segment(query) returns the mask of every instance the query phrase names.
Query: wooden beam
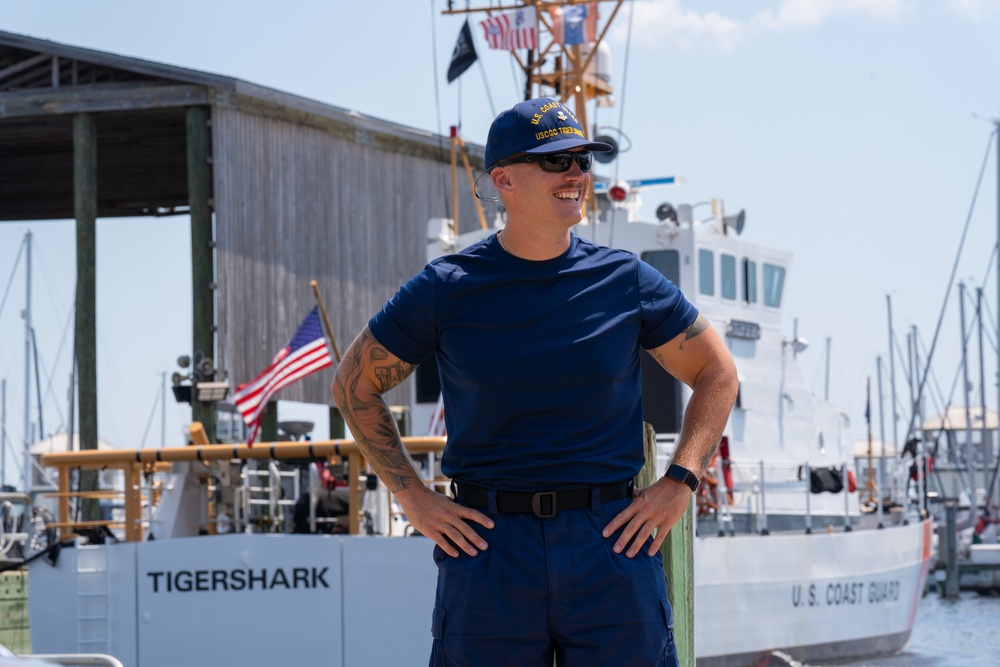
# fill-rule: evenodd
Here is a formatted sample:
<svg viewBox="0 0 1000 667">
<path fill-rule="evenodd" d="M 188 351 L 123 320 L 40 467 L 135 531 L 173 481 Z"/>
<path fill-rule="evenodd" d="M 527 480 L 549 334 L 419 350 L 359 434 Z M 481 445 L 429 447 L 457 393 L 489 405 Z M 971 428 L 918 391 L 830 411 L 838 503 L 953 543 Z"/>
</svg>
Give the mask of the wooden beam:
<svg viewBox="0 0 1000 667">
<path fill-rule="evenodd" d="M 212 358 L 217 363 L 215 352 L 215 300 L 214 243 L 211 200 L 212 195 L 211 140 L 209 128 L 209 108 L 204 106 L 188 107 L 186 115 L 187 141 L 188 193 L 190 212 L 192 279 L 192 359 L 196 369 L 201 359 Z M 192 420 L 203 424 L 208 441 L 214 442 L 216 438 L 215 404 L 196 400 L 197 390 L 193 387 Z M 214 378 L 200 378 L 204 381 L 210 381 Z"/>
<path fill-rule="evenodd" d="M 76 262 L 75 349 L 77 370 L 80 446 L 80 450 L 96 450 L 98 437 L 96 334 L 96 230 L 97 196 L 97 120 L 89 114 L 79 114 L 73 117 L 73 140 L 74 210 L 76 222 Z M 88 498 L 83 501 L 83 520 L 96 519 L 100 507 L 96 499 Z M 92 471 L 80 477 L 80 491 L 97 491 L 97 472 Z"/>
<path fill-rule="evenodd" d="M 118 87 L 91 86 L 83 89 L 79 88 L 11 93 L 0 91 L 0 118 L 9 118 L 112 111 L 155 109 L 167 107 L 185 107 L 209 104 L 208 90 L 199 86 L 149 86 L 140 84 L 128 88 Z"/>
<path fill-rule="evenodd" d="M 8 67 L 0 70 L 0 81 L 4 78 L 20 72 L 42 63 L 52 57 L 48 54 L 39 54 Z"/>
</svg>

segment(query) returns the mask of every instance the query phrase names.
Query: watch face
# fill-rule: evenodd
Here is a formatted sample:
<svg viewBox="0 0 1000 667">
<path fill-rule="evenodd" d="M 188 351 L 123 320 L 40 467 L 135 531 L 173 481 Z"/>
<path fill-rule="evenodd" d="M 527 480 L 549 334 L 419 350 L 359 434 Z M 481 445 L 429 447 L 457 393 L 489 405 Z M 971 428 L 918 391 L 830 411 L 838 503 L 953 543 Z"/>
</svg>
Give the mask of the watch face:
<svg viewBox="0 0 1000 667">
<path fill-rule="evenodd" d="M 687 485 L 692 491 L 696 490 L 699 484 L 698 478 L 689 470 L 677 464 L 671 464 L 666 471 L 666 476 L 676 481 Z"/>
</svg>

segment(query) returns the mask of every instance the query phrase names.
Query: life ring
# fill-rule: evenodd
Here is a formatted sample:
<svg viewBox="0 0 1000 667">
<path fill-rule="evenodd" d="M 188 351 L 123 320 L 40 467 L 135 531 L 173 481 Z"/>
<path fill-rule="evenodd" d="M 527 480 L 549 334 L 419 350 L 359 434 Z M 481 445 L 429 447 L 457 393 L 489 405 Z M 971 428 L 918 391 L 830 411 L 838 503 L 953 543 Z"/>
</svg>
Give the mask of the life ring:
<svg viewBox="0 0 1000 667">
<path fill-rule="evenodd" d="M 732 464 L 730 459 L 729 444 L 728 436 L 722 436 L 718 450 L 718 455 L 721 459 L 722 465 L 721 464 L 723 479 L 725 485 L 727 497 L 727 504 L 732 507 L 734 503 L 734 498 L 733 493 L 735 488 L 733 479 Z"/>
<path fill-rule="evenodd" d="M 696 495 L 696 502 L 698 517 L 704 517 L 717 512 L 719 508 L 718 487 L 718 478 L 716 472 L 716 458 L 714 455 L 712 460 L 701 476 L 700 481 Z"/>
</svg>

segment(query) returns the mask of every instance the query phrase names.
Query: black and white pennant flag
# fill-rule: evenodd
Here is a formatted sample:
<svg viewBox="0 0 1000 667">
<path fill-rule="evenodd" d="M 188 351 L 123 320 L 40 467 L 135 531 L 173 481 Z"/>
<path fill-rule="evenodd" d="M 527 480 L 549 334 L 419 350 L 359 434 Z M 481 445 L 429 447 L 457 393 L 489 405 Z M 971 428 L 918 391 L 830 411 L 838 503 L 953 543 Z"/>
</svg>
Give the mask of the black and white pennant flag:
<svg viewBox="0 0 1000 667">
<path fill-rule="evenodd" d="M 447 80 L 449 84 L 463 74 L 478 58 L 468 20 L 466 20 L 460 32 L 455 46 L 452 55 L 447 74 Z"/>
</svg>

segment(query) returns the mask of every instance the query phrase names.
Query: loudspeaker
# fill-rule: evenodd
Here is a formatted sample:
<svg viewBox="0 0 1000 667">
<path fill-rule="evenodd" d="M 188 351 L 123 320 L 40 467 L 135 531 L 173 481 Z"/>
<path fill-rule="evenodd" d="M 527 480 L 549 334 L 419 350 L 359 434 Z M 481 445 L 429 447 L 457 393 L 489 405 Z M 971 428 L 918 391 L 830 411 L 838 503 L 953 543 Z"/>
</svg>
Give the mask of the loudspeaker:
<svg viewBox="0 0 1000 667">
<path fill-rule="evenodd" d="M 619 151 L 619 147 L 617 142 L 613 137 L 606 135 L 598 135 L 593 140 L 609 144 L 613 147 L 611 151 L 605 152 L 594 152 L 593 155 L 595 160 L 603 164 L 607 164 L 615 160 Z"/>
<path fill-rule="evenodd" d="M 735 231 L 737 235 L 741 234 L 745 223 L 745 209 L 741 209 L 736 215 L 728 215 L 723 217 L 723 222 L 725 226 Z"/>
</svg>

